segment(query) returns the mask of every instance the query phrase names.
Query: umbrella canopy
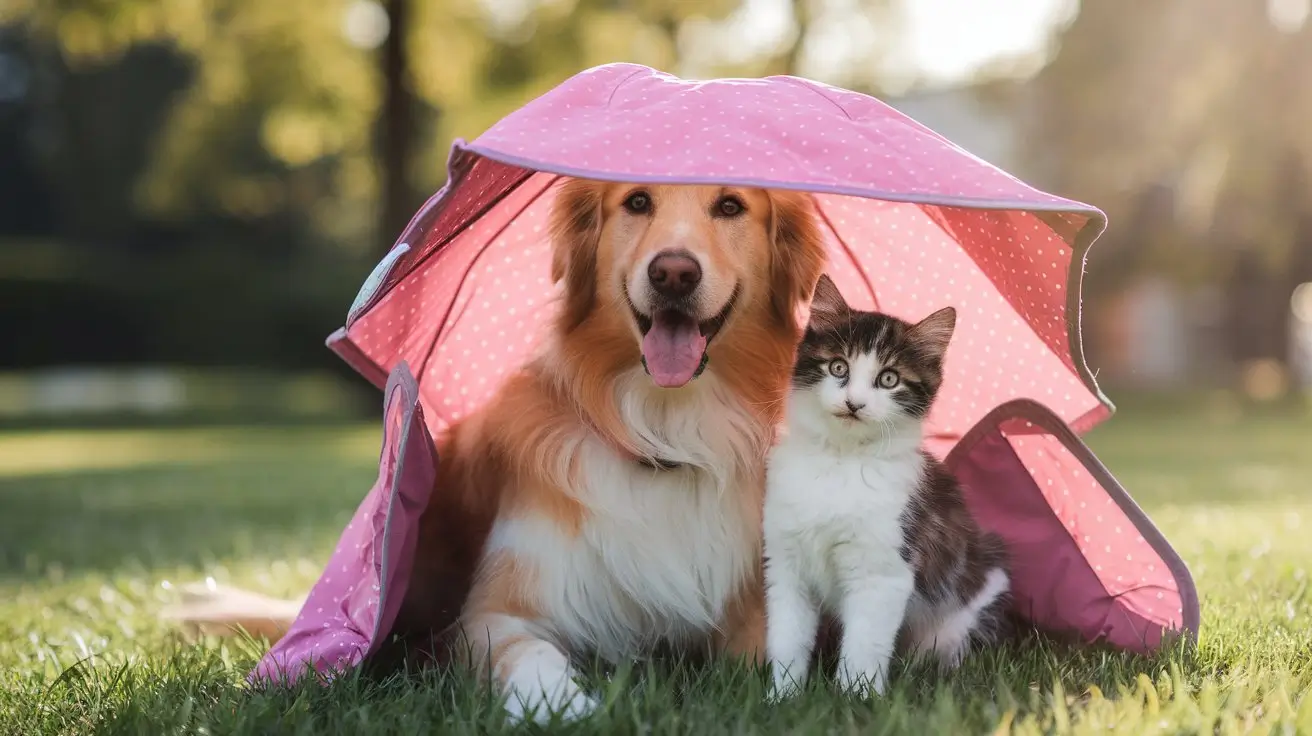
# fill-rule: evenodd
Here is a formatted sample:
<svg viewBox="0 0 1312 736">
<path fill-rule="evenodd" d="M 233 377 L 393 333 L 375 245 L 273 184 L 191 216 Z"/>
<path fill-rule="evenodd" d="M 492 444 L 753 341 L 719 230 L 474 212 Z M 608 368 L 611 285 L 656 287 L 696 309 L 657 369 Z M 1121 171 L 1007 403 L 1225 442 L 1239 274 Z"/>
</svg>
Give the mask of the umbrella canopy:
<svg viewBox="0 0 1312 736">
<path fill-rule="evenodd" d="M 471 143 L 454 143 L 447 185 L 422 208 L 361 290 L 344 327 L 329 338 L 329 346 L 380 388 L 400 360 L 414 369 L 432 434 L 479 407 L 529 355 L 551 319 L 557 293 L 550 277 L 550 251 L 545 225 L 559 181 L 567 176 L 646 183 L 712 183 L 805 190 L 814 193 L 828 249 L 828 271 L 853 307 L 877 309 L 914 321 L 950 303 L 958 312 L 957 330 L 948 352 L 945 385 L 929 422 L 931 450 L 942 456 L 990 410 L 1012 399 L 1033 398 L 1080 432 L 1093 426 L 1112 411 L 1085 365 L 1079 333 L 1079 292 L 1085 251 L 1105 227 L 1105 216 L 1093 207 L 1038 191 L 872 97 L 794 77 L 688 81 L 635 64 L 611 64 L 584 71 L 500 121 Z"/>
</svg>

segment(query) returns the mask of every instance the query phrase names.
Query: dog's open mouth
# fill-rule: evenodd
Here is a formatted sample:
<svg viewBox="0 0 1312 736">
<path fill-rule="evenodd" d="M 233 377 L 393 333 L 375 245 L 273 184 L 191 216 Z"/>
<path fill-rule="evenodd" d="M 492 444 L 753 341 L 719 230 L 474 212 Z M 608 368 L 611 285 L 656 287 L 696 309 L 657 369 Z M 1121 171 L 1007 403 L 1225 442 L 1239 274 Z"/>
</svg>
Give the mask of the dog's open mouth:
<svg viewBox="0 0 1312 736">
<path fill-rule="evenodd" d="M 662 309 L 649 317 L 633 309 L 634 317 L 643 336 L 642 352 L 646 369 L 658 386 L 671 388 L 683 386 L 693 379 L 703 367 L 708 344 L 724 325 L 735 305 L 738 294 L 736 290 L 721 311 L 710 319 L 699 322 L 685 312 L 671 308 Z"/>
</svg>

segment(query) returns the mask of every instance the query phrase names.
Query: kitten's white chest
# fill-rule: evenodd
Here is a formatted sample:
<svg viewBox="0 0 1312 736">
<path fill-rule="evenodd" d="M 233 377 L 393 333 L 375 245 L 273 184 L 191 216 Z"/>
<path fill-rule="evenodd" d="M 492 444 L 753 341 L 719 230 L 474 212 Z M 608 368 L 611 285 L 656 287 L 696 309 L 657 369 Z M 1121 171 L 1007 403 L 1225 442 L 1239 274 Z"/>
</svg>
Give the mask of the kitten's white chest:
<svg viewBox="0 0 1312 736">
<path fill-rule="evenodd" d="M 916 451 L 883 456 L 873 452 L 832 452 L 821 446 L 789 437 L 774 449 L 770 457 L 764 519 L 766 553 L 769 558 L 785 557 L 818 599 L 831 602 L 852 584 L 873 574 L 908 567 L 901 554 L 904 538 L 901 517 L 922 472 L 923 459 Z"/>
</svg>

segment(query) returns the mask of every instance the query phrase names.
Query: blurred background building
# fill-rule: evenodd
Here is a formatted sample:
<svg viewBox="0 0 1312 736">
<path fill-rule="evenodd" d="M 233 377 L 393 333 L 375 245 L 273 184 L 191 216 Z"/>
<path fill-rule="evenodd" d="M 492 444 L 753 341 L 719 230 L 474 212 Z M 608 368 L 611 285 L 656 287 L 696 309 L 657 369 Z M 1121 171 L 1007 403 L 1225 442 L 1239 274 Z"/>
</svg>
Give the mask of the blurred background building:
<svg viewBox="0 0 1312 736">
<path fill-rule="evenodd" d="M 498 118 L 585 67 L 612 61 L 639 62 L 689 77 L 793 73 L 874 94 L 975 153 L 1043 189 L 1097 205 L 1109 214 L 1112 226 L 1092 251 L 1085 288 L 1085 337 L 1090 365 L 1108 390 L 1236 389 L 1256 398 L 1279 401 L 1312 382 L 1312 286 L 1312 177 L 1312 0 L 1002 0 L 160 0 L 8 0 L 0 5 L 0 422 L 123 413 L 270 412 L 311 416 L 374 409 L 377 397 L 321 345 L 340 324 L 359 284 L 418 206 L 442 185 L 450 140 L 474 137 Z"/>
</svg>

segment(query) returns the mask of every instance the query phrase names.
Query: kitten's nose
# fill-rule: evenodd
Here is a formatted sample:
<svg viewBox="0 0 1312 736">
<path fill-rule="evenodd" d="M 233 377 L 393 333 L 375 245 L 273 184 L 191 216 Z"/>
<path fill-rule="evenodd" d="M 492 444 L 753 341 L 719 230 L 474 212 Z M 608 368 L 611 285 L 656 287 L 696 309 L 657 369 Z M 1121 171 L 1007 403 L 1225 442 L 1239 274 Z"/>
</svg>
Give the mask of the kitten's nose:
<svg viewBox="0 0 1312 736">
<path fill-rule="evenodd" d="M 854 403 L 850 400 L 845 400 L 845 404 L 850 413 L 854 415 L 861 409 L 866 405 L 864 403 L 858 404 Z"/>
</svg>

